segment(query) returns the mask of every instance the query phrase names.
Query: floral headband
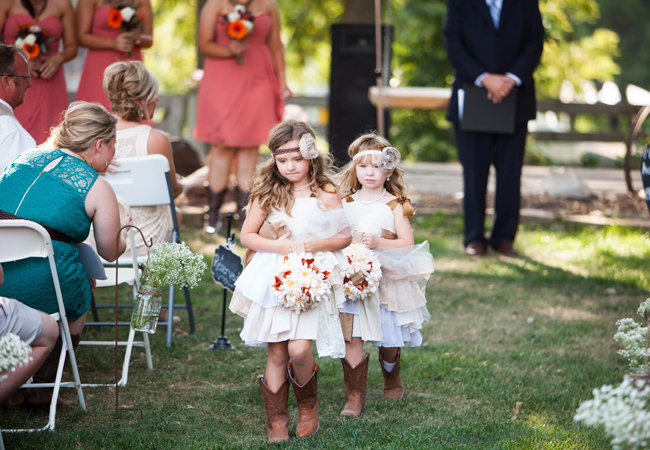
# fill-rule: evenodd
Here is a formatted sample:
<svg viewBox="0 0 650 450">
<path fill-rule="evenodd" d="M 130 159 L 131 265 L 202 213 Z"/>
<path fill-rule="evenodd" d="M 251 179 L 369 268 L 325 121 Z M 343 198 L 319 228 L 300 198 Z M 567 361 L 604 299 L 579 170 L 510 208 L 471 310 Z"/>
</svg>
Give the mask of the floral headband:
<svg viewBox="0 0 650 450">
<path fill-rule="evenodd" d="M 354 161 L 358 160 L 357 159 L 367 155 L 375 155 L 380 157 L 380 169 L 384 172 L 391 172 L 394 170 L 401 160 L 401 156 L 400 152 L 395 148 L 391 147 L 387 147 L 382 150 L 364 150 L 354 155 L 353 160 Z"/>
<path fill-rule="evenodd" d="M 304 133 L 299 142 L 299 146 L 295 147 L 278 150 L 272 152 L 274 156 L 278 156 L 277 155 L 299 151 L 304 159 L 314 159 L 319 156 L 319 150 L 318 150 L 314 136 L 308 133 Z"/>
</svg>

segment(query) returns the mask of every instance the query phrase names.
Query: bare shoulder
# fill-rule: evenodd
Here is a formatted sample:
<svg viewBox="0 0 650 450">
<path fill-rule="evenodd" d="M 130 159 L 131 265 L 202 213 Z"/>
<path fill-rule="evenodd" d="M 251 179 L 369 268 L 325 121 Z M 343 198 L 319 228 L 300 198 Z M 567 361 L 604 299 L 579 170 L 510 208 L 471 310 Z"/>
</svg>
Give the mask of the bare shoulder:
<svg viewBox="0 0 650 450">
<path fill-rule="evenodd" d="M 53 3 L 55 6 L 58 12 L 62 13 L 66 13 L 74 10 L 71 1 L 69 0 L 55 0 Z"/>
<path fill-rule="evenodd" d="M 149 136 L 149 140 L 154 143 L 159 144 L 167 144 L 171 143 L 171 141 L 168 135 L 164 132 L 160 130 L 154 129 L 153 128 Z"/>
</svg>

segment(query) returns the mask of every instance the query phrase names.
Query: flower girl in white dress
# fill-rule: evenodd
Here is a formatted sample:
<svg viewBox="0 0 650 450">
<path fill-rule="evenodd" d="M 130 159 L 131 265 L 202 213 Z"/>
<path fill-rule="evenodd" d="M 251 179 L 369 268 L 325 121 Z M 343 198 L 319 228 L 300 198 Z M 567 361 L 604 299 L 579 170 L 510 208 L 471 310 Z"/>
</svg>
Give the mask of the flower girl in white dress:
<svg viewBox="0 0 650 450">
<path fill-rule="evenodd" d="M 356 301 L 347 300 L 341 310 L 341 321 L 346 342 L 346 357 L 341 360 L 344 372 L 346 403 L 341 416 L 359 417 L 364 407 L 369 354 L 363 355 L 363 342 L 374 342 L 379 348 L 379 358 L 384 380 L 384 397 L 393 400 L 402 399 L 404 389 L 400 376 L 400 349 L 407 344 L 413 347 L 422 344 L 420 330 L 423 322 L 430 319 L 423 290 L 433 269 L 433 260 L 427 241 L 416 246 L 408 217 L 413 215 L 413 208 L 405 194 L 407 189 L 402 180 L 403 170 L 397 166 L 402 156 L 385 138 L 374 134 L 367 134 L 358 138 L 349 146 L 348 153 L 353 160 L 342 171 L 339 186 L 344 197 L 344 206 L 353 234 L 353 242 L 361 242 L 375 253 L 381 265 L 382 275 L 376 292 Z"/>
<path fill-rule="evenodd" d="M 328 166 L 316 147 L 313 130 L 306 123 L 292 120 L 280 123 L 270 132 L 268 145 L 272 152 L 272 159 L 258 167 L 253 180 L 246 220 L 242 227 L 241 244 L 256 252 L 237 281 L 230 309 L 245 318 L 241 338 L 248 346 L 268 346 L 268 357 L 265 375 L 260 381 L 265 406 L 269 442 L 288 441 L 288 401 L 289 381 L 293 386 L 299 410 L 296 433 L 298 437 L 306 437 L 318 431 L 317 365 L 312 354 L 311 342 L 316 339 L 319 356 L 343 357 L 345 348 L 338 312 L 344 301 L 341 273 L 347 266 L 347 261 L 340 250 L 350 244 L 350 228 L 334 184 L 325 173 Z M 327 292 L 319 301 L 300 308 L 286 302 L 280 294 L 282 288 L 292 289 L 291 272 L 278 272 L 278 266 L 296 255 L 298 263 L 311 263 L 327 281 Z M 303 290 L 315 295 L 316 287 L 312 286 Z"/>
</svg>

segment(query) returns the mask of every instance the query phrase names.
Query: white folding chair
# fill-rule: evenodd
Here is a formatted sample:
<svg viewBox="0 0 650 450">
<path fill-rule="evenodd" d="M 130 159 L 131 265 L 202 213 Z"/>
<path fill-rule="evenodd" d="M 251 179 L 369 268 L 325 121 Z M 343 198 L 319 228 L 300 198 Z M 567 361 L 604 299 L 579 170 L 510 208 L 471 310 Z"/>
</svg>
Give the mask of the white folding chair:
<svg viewBox="0 0 650 450">
<path fill-rule="evenodd" d="M 122 158 L 118 160 L 120 165 L 114 168 L 116 173 L 106 173 L 105 178 L 111 185 L 117 196 L 121 197 L 132 207 L 160 205 L 169 204 L 173 227 L 172 242 L 181 243 L 179 227 L 171 184 L 169 163 L 166 157 L 159 155 L 149 155 L 140 157 Z M 168 322 L 159 322 L 159 326 L 167 326 L 167 347 L 171 347 L 172 340 L 174 308 L 187 309 L 190 332 L 194 333 L 195 327 L 189 289 L 184 286 L 185 304 L 176 305 L 174 302 L 175 286 L 171 285 L 169 289 L 168 314 Z M 131 257 L 120 257 L 116 263 L 116 267 L 133 264 Z M 137 258 L 139 263 L 146 261 L 146 256 Z"/>
<path fill-rule="evenodd" d="M 3 432 L 26 432 L 48 430 L 55 430 L 55 420 L 56 408 L 60 387 L 67 387 L 76 388 L 82 411 L 86 409 L 82 388 L 71 339 L 58 277 L 53 255 L 53 249 L 50 237 L 45 229 L 37 223 L 25 220 L 0 220 L 0 263 L 20 260 L 32 257 L 47 258 L 49 264 L 58 304 L 59 312 L 51 315 L 58 322 L 63 344 L 56 375 L 54 383 L 26 383 L 20 388 L 54 388 L 52 398 L 48 424 L 42 429 L 23 429 L 3 430 Z M 66 352 L 68 353 L 73 374 L 74 382 L 62 382 L 62 376 L 65 362 Z"/>
<path fill-rule="evenodd" d="M 116 287 L 116 271 L 117 273 L 117 285 L 122 284 L 128 284 L 131 288 L 134 301 L 140 285 L 140 278 L 141 272 L 136 263 L 128 267 L 105 267 L 107 280 L 96 280 L 96 288 Z M 149 370 L 153 370 L 153 366 L 148 333 L 142 333 L 143 341 L 135 341 L 135 330 L 131 327 L 127 341 L 118 341 L 117 346 L 126 346 L 126 349 L 121 378 L 118 382 L 118 386 L 126 386 L 128 381 L 128 371 L 133 347 L 142 347 L 145 351 L 146 359 Z M 97 306 L 94 301 L 94 296 L 91 305 L 94 322 L 87 321 L 86 326 L 116 326 L 115 322 L 99 322 L 98 317 Z M 127 235 L 130 245 L 131 261 L 137 261 L 137 254 L 134 235 L 133 228 L 127 228 Z M 120 209 L 120 217 L 126 217 L 131 215 L 130 208 L 124 199 L 118 196 L 118 205 Z M 89 346 L 114 346 L 116 341 L 86 341 L 80 341 L 80 345 Z M 83 387 L 114 386 L 114 382 L 109 384 L 84 384 Z M 100 305 L 100 307 L 115 308 L 115 305 Z M 116 325 L 130 325 L 130 322 L 119 323 Z"/>
</svg>

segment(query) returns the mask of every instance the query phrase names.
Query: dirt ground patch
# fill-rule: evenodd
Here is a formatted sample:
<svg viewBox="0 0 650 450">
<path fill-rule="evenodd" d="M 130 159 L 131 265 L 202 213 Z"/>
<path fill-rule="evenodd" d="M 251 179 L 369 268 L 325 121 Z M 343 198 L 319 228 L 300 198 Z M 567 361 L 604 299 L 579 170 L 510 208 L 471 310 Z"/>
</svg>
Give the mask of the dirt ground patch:
<svg viewBox="0 0 650 450">
<path fill-rule="evenodd" d="M 588 199 L 584 200 L 569 199 L 551 196 L 544 194 L 522 196 L 521 209 L 537 209 L 551 212 L 556 216 L 581 215 L 599 215 L 607 217 L 648 217 L 650 213 L 644 199 L 623 194 L 607 194 L 595 195 Z M 419 209 L 426 212 L 439 210 L 454 211 L 462 212 L 462 198 L 435 194 L 416 194 L 413 199 Z M 488 207 L 494 207 L 494 196 L 488 196 Z"/>
</svg>

